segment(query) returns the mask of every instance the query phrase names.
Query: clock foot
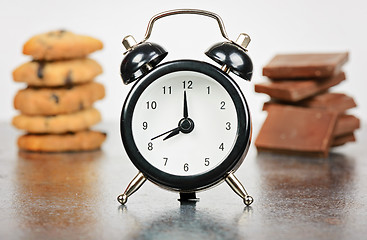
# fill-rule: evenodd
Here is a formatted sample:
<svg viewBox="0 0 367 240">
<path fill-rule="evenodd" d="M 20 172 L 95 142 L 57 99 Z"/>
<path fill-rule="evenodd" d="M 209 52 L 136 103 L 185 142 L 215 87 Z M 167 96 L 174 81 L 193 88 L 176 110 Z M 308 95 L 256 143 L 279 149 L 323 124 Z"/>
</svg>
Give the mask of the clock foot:
<svg viewBox="0 0 367 240">
<path fill-rule="evenodd" d="M 253 200 L 254 199 L 250 196 L 249 196 L 247 192 L 241 183 L 232 172 L 225 179 L 228 184 L 236 194 L 240 196 L 243 200 L 245 205 L 246 205 L 248 206 L 252 204 Z"/>
<path fill-rule="evenodd" d="M 186 192 L 180 192 L 180 199 L 177 200 L 181 202 L 181 203 L 188 202 L 198 202 L 199 200 L 200 199 L 196 197 L 196 193 L 194 192 L 184 193 Z"/>
<path fill-rule="evenodd" d="M 120 204 L 125 205 L 127 201 L 129 196 L 130 196 L 134 193 L 143 185 L 146 180 L 146 179 L 142 173 L 140 171 L 133 179 L 130 183 L 126 189 L 124 193 L 118 196 L 117 199 Z"/>
</svg>

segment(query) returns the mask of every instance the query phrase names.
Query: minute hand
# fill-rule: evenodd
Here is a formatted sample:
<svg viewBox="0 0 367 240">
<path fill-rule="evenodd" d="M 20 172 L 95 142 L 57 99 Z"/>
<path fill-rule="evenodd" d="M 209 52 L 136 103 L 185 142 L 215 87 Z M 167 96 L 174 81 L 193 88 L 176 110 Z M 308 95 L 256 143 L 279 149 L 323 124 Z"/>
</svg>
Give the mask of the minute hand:
<svg viewBox="0 0 367 240">
<path fill-rule="evenodd" d="M 184 118 L 188 118 L 188 109 L 187 102 L 186 91 L 184 91 L 184 99 L 183 114 Z"/>
<path fill-rule="evenodd" d="M 185 133 L 188 133 L 192 131 L 194 125 L 192 120 L 188 118 L 188 107 L 187 100 L 186 91 L 184 91 L 184 97 L 183 112 L 184 118 L 180 120 L 179 125 L 179 126 L 173 129 L 161 134 L 157 136 L 152 138 L 151 140 L 153 140 L 169 133 L 163 140 L 166 140 L 174 136 L 179 134 L 181 131 Z M 184 123 L 189 124 L 188 128 L 187 129 L 183 129 Z"/>
</svg>

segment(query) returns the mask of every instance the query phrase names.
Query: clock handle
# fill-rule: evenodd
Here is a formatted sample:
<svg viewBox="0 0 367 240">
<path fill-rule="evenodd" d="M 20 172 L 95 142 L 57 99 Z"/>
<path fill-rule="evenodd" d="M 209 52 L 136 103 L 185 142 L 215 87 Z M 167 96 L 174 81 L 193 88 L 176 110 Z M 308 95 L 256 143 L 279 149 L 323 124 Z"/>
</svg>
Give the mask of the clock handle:
<svg viewBox="0 0 367 240">
<path fill-rule="evenodd" d="M 117 199 L 120 204 L 125 205 L 127 201 L 129 196 L 130 196 L 134 193 L 143 185 L 146 180 L 146 178 L 140 171 L 133 179 L 130 183 L 126 189 L 124 193 L 118 196 Z"/>
<path fill-rule="evenodd" d="M 180 14 L 192 14 L 201 15 L 205 16 L 210 17 L 216 20 L 219 26 L 222 35 L 226 40 L 231 41 L 228 36 L 225 29 L 223 21 L 220 17 L 220 16 L 212 12 L 196 9 L 174 9 L 176 10 L 171 10 L 159 13 L 152 17 L 149 22 L 147 28 L 144 38 L 141 42 L 144 42 L 148 40 L 151 34 L 153 26 L 155 22 L 156 21 L 161 18 L 168 16 Z"/>
<path fill-rule="evenodd" d="M 253 199 L 247 192 L 241 183 L 232 172 L 225 178 L 225 179 L 228 184 L 236 194 L 237 194 L 243 199 L 244 203 L 244 204 L 248 206 L 252 204 L 253 200 Z"/>
</svg>

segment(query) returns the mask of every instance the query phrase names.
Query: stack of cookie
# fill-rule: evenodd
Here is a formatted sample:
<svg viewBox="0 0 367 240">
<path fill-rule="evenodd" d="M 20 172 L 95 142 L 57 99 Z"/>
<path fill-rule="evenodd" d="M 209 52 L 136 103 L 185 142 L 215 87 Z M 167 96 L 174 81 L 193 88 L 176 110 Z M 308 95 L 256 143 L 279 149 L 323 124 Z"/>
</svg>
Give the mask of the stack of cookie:
<svg viewBox="0 0 367 240">
<path fill-rule="evenodd" d="M 263 109 L 268 112 L 268 116 L 263 125 L 254 144 L 259 151 L 265 151 L 308 155 L 322 157 L 327 157 L 330 147 L 343 145 L 348 142 L 355 141 L 354 131 L 359 128 L 360 122 L 356 116 L 346 114 L 347 109 L 357 107 L 353 98 L 342 93 L 335 93 L 329 92 L 329 88 L 338 84 L 347 78 L 341 68 L 348 59 L 348 53 L 322 53 L 318 54 L 288 54 L 276 55 L 263 69 L 263 75 L 268 77 L 270 81 L 255 85 L 255 92 L 265 93 L 272 97 L 270 101 L 265 103 Z"/>
<path fill-rule="evenodd" d="M 32 56 L 33 60 L 23 64 L 13 71 L 13 79 L 17 82 L 23 82 L 27 84 L 27 88 L 18 91 L 14 99 L 14 108 L 20 111 L 20 115 L 14 117 L 12 123 L 17 129 L 26 130 L 26 134 L 18 138 L 18 145 L 21 150 L 44 152 L 59 152 L 92 150 L 100 148 L 106 137 L 105 133 L 88 129 L 101 120 L 101 113 L 92 106 L 94 102 L 105 97 L 105 90 L 103 85 L 94 81 L 95 77 L 102 73 L 102 68 L 97 62 L 87 57 L 90 53 L 103 48 L 102 42 L 89 36 L 78 35 L 68 31 L 53 31 L 35 36 L 26 42 L 23 48 L 23 53 Z"/>
</svg>

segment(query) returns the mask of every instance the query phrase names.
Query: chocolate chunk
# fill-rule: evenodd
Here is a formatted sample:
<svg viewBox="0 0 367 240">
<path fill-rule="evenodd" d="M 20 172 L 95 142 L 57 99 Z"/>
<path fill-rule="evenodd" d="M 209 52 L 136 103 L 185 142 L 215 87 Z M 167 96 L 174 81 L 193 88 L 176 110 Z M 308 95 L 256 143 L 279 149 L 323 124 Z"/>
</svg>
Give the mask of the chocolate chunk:
<svg viewBox="0 0 367 240">
<path fill-rule="evenodd" d="M 328 157 L 329 148 L 332 142 L 334 130 L 338 116 L 336 112 L 317 109 L 274 105 L 267 108 L 268 115 L 259 133 L 255 142 L 255 145 L 259 151 L 266 151 L 290 154 L 311 155 L 309 156 Z"/>
<path fill-rule="evenodd" d="M 307 107 L 318 108 L 332 110 L 340 112 L 343 112 L 349 109 L 353 108 L 357 106 L 353 98 L 342 93 L 324 93 L 311 98 L 300 102 L 300 105 Z"/>
<path fill-rule="evenodd" d="M 55 37 L 59 38 L 63 36 L 65 32 L 66 33 L 68 31 L 61 29 L 57 31 L 52 31 L 48 32 L 48 33 L 47 35 L 51 37 Z"/>
<path fill-rule="evenodd" d="M 60 38 L 64 36 L 64 34 L 68 31 L 64 30 L 60 30 L 56 32 L 56 34 L 57 32 L 56 37 Z"/>
<path fill-rule="evenodd" d="M 44 76 L 43 71 L 46 64 L 46 62 L 44 61 L 38 61 L 38 65 L 37 74 L 38 78 L 43 79 Z"/>
<path fill-rule="evenodd" d="M 342 53 L 330 53 L 308 54 L 280 54 L 275 56 L 263 69 L 263 75 L 273 79 L 283 79 L 306 78 L 325 78 L 330 77 L 339 73 L 343 65 L 348 59 L 348 52 Z"/>
<path fill-rule="evenodd" d="M 264 103 L 263 110 L 266 110 L 267 106 L 271 105 L 272 104 L 288 104 L 295 105 L 303 107 L 316 108 L 336 111 L 340 113 L 342 113 L 349 109 L 353 108 L 357 106 L 353 98 L 344 94 L 340 93 L 332 93 L 326 92 L 304 100 L 297 102 L 288 102 L 280 101 L 273 99 L 270 101 Z"/>
<path fill-rule="evenodd" d="M 59 99 L 58 95 L 57 95 L 53 93 L 51 94 L 51 98 L 57 105 L 59 103 Z"/>
<path fill-rule="evenodd" d="M 334 138 L 332 143 L 332 147 L 340 146 L 345 144 L 349 142 L 355 142 L 356 140 L 355 135 L 354 137 L 354 133 L 349 133 L 351 134 L 348 134 L 340 136 Z"/>
<path fill-rule="evenodd" d="M 84 109 L 84 105 L 83 101 L 80 101 L 79 106 L 79 110 L 83 110 Z"/>
<path fill-rule="evenodd" d="M 67 75 L 64 81 L 66 87 L 70 89 L 71 88 L 73 87 L 72 72 L 71 70 L 70 70 Z"/>
<path fill-rule="evenodd" d="M 352 115 L 345 115 L 347 114 L 339 116 L 339 117 L 337 121 L 335 129 L 333 135 L 336 137 L 342 136 L 344 135 L 353 133 L 354 131 L 360 127 L 360 120 L 356 117 Z"/>
<path fill-rule="evenodd" d="M 255 86 L 255 91 L 261 93 L 266 93 L 271 97 L 276 99 L 281 100 L 292 102 L 296 102 L 307 98 L 316 94 L 324 91 L 331 87 L 336 85 L 345 79 L 345 74 L 342 72 L 334 76 L 319 81 L 315 81 L 311 79 L 307 80 L 298 81 L 294 80 L 280 81 L 257 84 Z"/>
</svg>

